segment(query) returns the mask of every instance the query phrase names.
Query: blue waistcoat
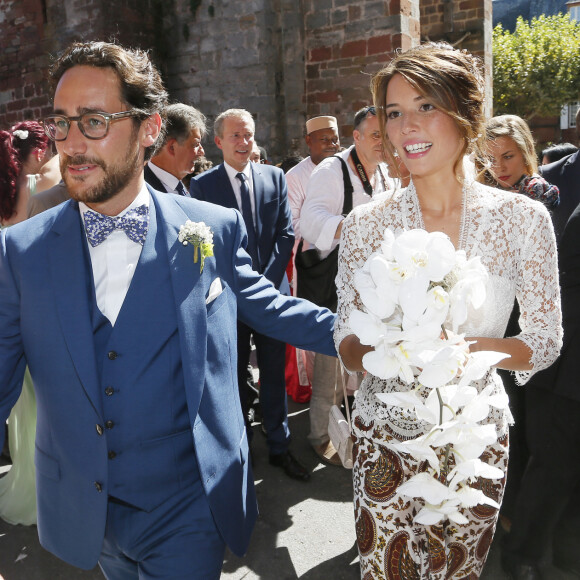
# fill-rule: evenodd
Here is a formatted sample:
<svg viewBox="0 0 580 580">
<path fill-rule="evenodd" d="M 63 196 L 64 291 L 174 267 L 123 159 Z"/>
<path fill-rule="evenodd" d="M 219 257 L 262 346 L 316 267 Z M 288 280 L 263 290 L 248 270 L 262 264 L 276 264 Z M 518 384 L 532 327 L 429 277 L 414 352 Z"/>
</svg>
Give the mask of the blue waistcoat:
<svg viewBox="0 0 580 580">
<path fill-rule="evenodd" d="M 92 294 L 92 324 L 104 422 L 101 426 L 102 436 L 106 438 L 108 453 L 108 495 L 149 512 L 177 492 L 199 479 L 192 433 L 186 399 L 174 297 L 171 282 L 166 249 L 162 239 L 156 236 L 155 212 L 153 208 L 149 232 L 132 281 L 114 327 L 97 307 L 94 290 Z M 142 336 L 154 337 L 156 340 L 141 341 Z"/>
</svg>

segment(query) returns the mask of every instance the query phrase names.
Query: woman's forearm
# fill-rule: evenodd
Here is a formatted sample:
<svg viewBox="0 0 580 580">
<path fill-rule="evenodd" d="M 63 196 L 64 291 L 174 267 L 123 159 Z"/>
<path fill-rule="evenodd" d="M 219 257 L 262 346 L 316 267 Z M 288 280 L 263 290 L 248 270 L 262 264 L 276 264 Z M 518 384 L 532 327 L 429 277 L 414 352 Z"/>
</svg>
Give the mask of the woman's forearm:
<svg viewBox="0 0 580 580">
<path fill-rule="evenodd" d="M 475 341 L 470 346 L 470 352 L 483 351 L 492 351 L 504 353 L 511 356 L 502 360 L 496 365 L 498 368 L 515 371 L 527 371 L 533 368 L 530 362 L 532 354 L 531 349 L 523 342 L 516 338 L 502 338 L 502 339 L 483 337 L 470 337 L 465 340 L 469 342 Z"/>
</svg>

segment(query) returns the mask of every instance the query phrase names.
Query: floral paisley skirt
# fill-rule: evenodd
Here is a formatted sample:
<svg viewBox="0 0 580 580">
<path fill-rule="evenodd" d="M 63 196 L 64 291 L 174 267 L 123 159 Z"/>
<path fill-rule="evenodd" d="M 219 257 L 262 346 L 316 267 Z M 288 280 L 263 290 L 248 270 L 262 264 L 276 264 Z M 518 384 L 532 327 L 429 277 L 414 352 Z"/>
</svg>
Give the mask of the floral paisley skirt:
<svg viewBox="0 0 580 580">
<path fill-rule="evenodd" d="M 399 486 L 426 467 L 409 455 L 396 452 L 384 445 L 395 438 L 384 429 L 365 424 L 354 412 L 353 431 L 357 438 L 354 448 L 353 482 L 356 529 L 362 580 L 372 580 L 475 579 L 480 576 L 490 548 L 499 514 L 497 509 L 484 505 L 459 510 L 469 519 L 469 524 L 459 525 L 446 521 L 442 525 L 428 526 L 413 524 L 413 518 L 423 506 L 421 502 L 398 493 Z M 480 459 L 506 472 L 508 457 L 507 436 L 487 448 Z M 506 477 L 501 480 L 478 479 L 471 485 L 501 504 Z"/>
</svg>

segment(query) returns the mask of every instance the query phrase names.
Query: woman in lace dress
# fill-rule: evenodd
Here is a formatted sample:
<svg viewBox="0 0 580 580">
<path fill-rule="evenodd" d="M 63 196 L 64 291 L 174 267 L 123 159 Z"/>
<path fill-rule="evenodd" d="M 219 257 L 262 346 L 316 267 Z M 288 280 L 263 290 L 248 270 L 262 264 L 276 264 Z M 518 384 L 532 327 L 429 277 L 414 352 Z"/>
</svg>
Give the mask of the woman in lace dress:
<svg viewBox="0 0 580 580">
<path fill-rule="evenodd" d="M 520 195 L 496 190 L 479 183 L 463 172 L 465 154 L 478 153 L 483 131 L 483 83 L 475 57 L 444 44 L 429 44 L 402 53 L 373 78 L 372 89 L 384 134 L 385 150 L 392 163 L 395 150 L 412 175 L 410 186 L 395 193 L 391 199 L 381 200 L 356 208 L 344 221 L 337 283 L 339 302 L 335 341 L 344 364 L 351 371 L 363 371 L 362 356 L 369 351 L 350 330 L 348 320 L 352 309 L 365 310 L 353 282 L 354 273 L 380 245 L 387 227 L 396 233 L 415 228 L 446 233 L 457 249 L 464 249 L 468 257 L 479 256 L 489 273 L 486 302 L 479 310 L 470 312 L 467 322 L 459 329 L 474 341 L 470 350 L 491 350 L 510 354 L 498 366 L 515 371 L 520 384 L 555 360 L 561 346 L 561 321 L 556 261 L 545 257 L 555 255 L 555 240 L 550 218 L 544 205 Z M 367 373 L 356 400 L 352 426 L 356 437 L 353 474 L 356 527 L 362 578 L 366 580 L 385 578 L 479 578 L 494 534 L 498 511 L 486 505 L 460 510 L 469 524 L 416 525 L 412 520 L 424 503 L 398 493 L 399 486 L 425 467 L 411 456 L 391 449 L 389 443 L 412 439 L 425 433 L 425 426 L 411 412 L 382 404 L 374 394 L 412 388 L 395 379 L 385 381 Z M 508 455 L 507 433 L 509 418 L 503 410 L 494 409 L 485 422 L 495 424 L 498 440 L 481 455 L 482 460 L 505 471 Z M 522 310 L 522 332 L 515 338 L 502 338 L 516 296 Z M 471 484 L 499 503 L 502 499 L 504 480 L 477 479 Z M 495 369 L 474 385 L 480 390 L 491 383 L 498 394 L 504 389 Z"/>
<path fill-rule="evenodd" d="M 27 370 L 24 381 L 22 392 L 10 415 L 8 423 L 8 439 L 12 465 L 7 474 L 0 478 L 0 517 L 9 523 L 29 525 L 36 523 L 36 502 L 34 456 L 36 425 L 36 401 L 30 376 Z M 37 175 L 46 160 L 49 142 L 41 124 L 35 121 L 26 121 L 15 124 L 9 131 L 0 131 L 0 228 L 26 220 L 28 199 L 36 190 Z"/>
</svg>

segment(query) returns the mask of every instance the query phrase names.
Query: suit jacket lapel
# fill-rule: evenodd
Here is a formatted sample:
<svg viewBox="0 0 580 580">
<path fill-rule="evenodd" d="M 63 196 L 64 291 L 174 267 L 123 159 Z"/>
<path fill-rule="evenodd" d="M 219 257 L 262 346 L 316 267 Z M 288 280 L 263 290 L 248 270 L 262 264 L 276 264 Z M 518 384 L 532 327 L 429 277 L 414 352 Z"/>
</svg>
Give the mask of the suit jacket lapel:
<svg viewBox="0 0 580 580">
<path fill-rule="evenodd" d="M 147 163 L 144 168 L 144 177 L 146 182 L 154 189 L 161 192 L 167 192 L 166 188 L 160 180 L 150 168 Z"/>
<path fill-rule="evenodd" d="M 261 239 L 263 223 L 262 215 L 264 202 L 264 181 L 261 173 L 255 164 L 251 162 L 251 167 L 253 184 L 256 216 L 256 237 L 258 241 L 258 247 L 259 245 L 259 240 Z"/>
<path fill-rule="evenodd" d="M 227 172 L 223 163 L 218 168 L 217 172 L 216 172 L 218 180 L 218 185 L 216 194 L 223 196 L 223 201 L 220 205 L 240 210 Z M 208 199 L 211 203 L 214 200 Z"/>
<path fill-rule="evenodd" d="M 206 289 L 200 280 L 200 262 L 194 263 L 192 245 L 184 246 L 178 239 L 179 229 L 189 218 L 173 196 L 161 196 L 151 192 L 158 214 L 158 236 L 164 236 L 166 240 L 170 271 L 176 307 L 187 401 L 191 418 L 196 417 L 203 390 L 207 347 L 207 322 L 205 300 Z"/>
<path fill-rule="evenodd" d="M 79 380 L 98 415 L 102 415 L 96 362 L 94 348 L 89 297 L 91 290 L 90 286 L 92 278 L 90 260 L 87 255 L 86 240 L 82 226 L 77 202 L 69 201 L 63 205 L 63 209 L 55 221 L 52 229 L 53 235 L 49 242 L 47 254 L 56 300 L 56 305 L 64 337 Z"/>
</svg>

